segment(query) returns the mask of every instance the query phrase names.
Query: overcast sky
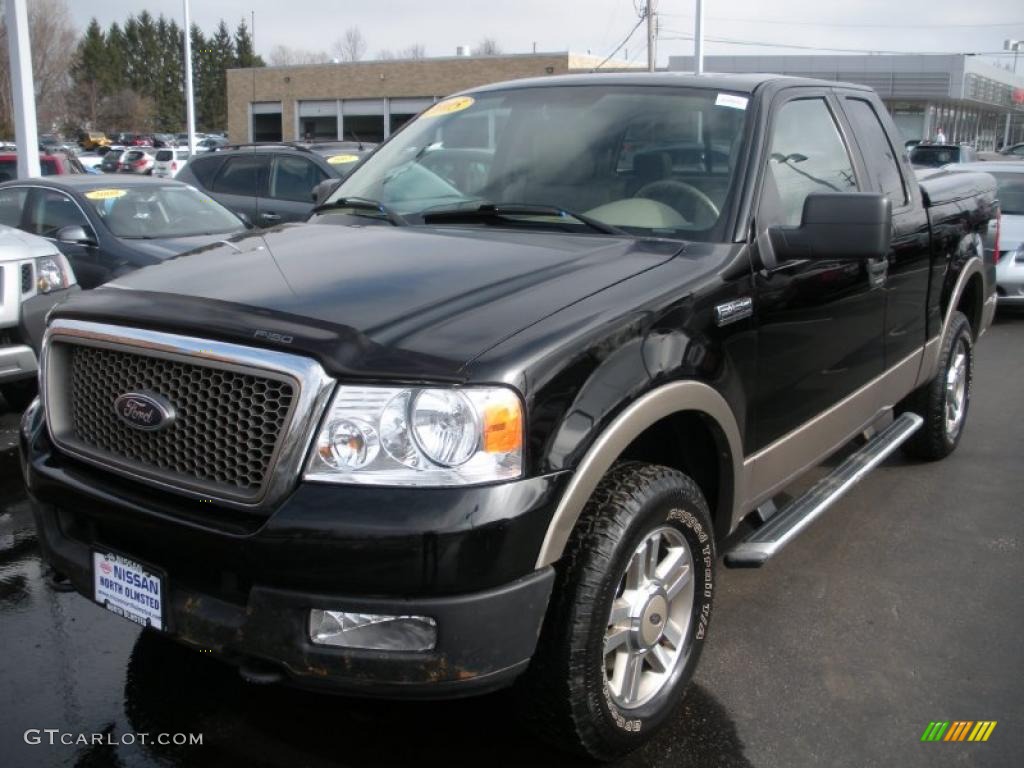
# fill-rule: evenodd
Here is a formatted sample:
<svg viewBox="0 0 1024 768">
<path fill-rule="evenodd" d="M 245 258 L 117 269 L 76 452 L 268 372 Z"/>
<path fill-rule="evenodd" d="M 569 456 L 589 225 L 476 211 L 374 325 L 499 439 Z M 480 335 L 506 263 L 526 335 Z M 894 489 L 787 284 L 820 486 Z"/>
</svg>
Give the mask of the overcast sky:
<svg viewBox="0 0 1024 768">
<path fill-rule="evenodd" d="M 275 44 L 324 51 L 350 26 L 359 26 L 368 43 L 370 58 L 380 49 L 399 49 L 419 42 L 430 56 L 452 55 L 458 45 L 473 45 L 484 37 L 494 37 L 505 52 L 547 51 L 569 50 L 603 56 L 611 53 L 638 20 L 634 0 L 522 0 L 498 2 L 478 0 L 192 0 L 193 19 L 205 30 L 211 30 L 221 17 L 232 27 L 255 10 L 257 51 L 265 56 Z M 804 0 L 706 0 L 707 37 L 781 44 L 889 51 L 1000 51 L 1004 38 L 1024 38 L 1024 2 L 1017 0 L 856 0 L 816 4 Z M 76 0 L 68 3 L 74 18 L 82 27 L 95 15 L 103 26 L 144 10 L 182 19 L 182 0 Z M 692 53 L 692 41 L 672 38 L 692 34 L 694 0 L 658 0 L 662 36 L 658 49 L 659 64 L 665 64 L 669 55 Z M 706 53 L 812 53 L 795 49 L 771 48 L 708 42 Z M 624 49 L 634 61 L 646 56 L 642 27 Z"/>
</svg>

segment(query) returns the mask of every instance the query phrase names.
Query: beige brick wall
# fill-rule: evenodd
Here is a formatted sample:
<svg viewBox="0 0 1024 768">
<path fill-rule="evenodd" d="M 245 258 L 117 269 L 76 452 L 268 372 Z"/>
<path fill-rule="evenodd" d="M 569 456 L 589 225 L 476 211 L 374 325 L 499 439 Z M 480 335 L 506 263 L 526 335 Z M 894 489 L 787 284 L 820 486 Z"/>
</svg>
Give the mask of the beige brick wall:
<svg viewBox="0 0 1024 768">
<path fill-rule="evenodd" d="M 245 142 L 249 137 L 248 116 L 249 104 L 254 101 L 282 102 L 283 139 L 295 139 L 295 103 L 301 100 L 444 96 L 464 89 L 500 81 L 551 74 L 564 74 L 570 71 L 570 54 L 539 54 L 530 55 L 365 62 L 322 65 L 228 70 L 227 75 L 228 103 L 228 133 L 230 141 Z"/>
</svg>

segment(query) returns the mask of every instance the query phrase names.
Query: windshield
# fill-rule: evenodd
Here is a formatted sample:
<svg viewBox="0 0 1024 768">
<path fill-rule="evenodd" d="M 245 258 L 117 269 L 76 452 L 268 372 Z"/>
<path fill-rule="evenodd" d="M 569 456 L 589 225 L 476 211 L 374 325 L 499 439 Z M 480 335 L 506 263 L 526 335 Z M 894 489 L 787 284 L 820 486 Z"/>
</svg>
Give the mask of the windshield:
<svg viewBox="0 0 1024 768">
<path fill-rule="evenodd" d="M 747 97 L 702 89 L 612 86 L 563 86 L 513 89 L 450 98 L 433 105 L 382 147 L 342 183 L 326 204 L 353 199 L 376 200 L 414 224 L 443 210 L 472 209 L 483 204 L 547 206 L 581 214 L 633 234 L 711 239 L 733 185 L 745 121 Z M 549 215 L 548 221 L 566 225 L 565 217 Z M 533 223 L 545 223 L 539 213 Z"/>
<path fill-rule="evenodd" d="M 997 192 L 1001 211 L 1003 215 L 1009 215 L 1024 216 L 1024 172 L 990 172 L 997 182 Z"/>
<path fill-rule="evenodd" d="M 943 147 L 933 147 L 918 145 L 911 151 L 910 156 L 911 163 L 916 166 L 936 168 L 959 161 L 959 151 L 957 148 Z"/>
<path fill-rule="evenodd" d="M 154 185 L 141 186 L 107 187 L 84 192 L 84 197 L 115 236 L 127 239 L 184 237 L 207 234 L 229 234 L 243 231 L 245 227 L 237 217 L 218 203 L 191 187 Z"/>
</svg>

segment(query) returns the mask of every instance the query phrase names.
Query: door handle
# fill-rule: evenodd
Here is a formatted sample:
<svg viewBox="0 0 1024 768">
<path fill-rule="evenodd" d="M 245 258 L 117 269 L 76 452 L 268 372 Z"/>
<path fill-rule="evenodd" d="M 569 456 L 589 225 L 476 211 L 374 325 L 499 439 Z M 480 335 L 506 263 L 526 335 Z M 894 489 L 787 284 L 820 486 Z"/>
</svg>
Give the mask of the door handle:
<svg viewBox="0 0 1024 768">
<path fill-rule="evenodd" d="M 261 216 L 262 219 L 268 221 L 279 221 L 281 218 L 281 216 L 275 213 L 262 213 Z"/>
<path fill-rule="evenodd" d="M 887 256 L 879 259 L 867 259 L 867 269 L 869 278 L 869 282 L 872 287 L 878 287 L 886 283 L 889 264 Z"/>
</svg>

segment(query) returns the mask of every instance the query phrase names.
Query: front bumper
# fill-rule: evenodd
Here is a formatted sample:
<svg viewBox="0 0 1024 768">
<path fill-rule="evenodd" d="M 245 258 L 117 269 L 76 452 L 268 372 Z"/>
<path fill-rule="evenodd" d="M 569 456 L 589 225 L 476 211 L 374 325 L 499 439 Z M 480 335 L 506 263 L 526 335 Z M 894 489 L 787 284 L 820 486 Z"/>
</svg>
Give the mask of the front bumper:
<svg viewBox="0 0 1024 768">
<path fill-rule="evenodd" d="M 0 383 L 30 378 L 36 375 L 38 366 L 35 351 L 28 345 L 13 345 L 11 346 L 0 347 Z"/>
<path fill-rule="evenodd" d="M 996 267 L 998 303 L 1000 307 L 1011 306 L 1024 306 L 1024 263 L 1019 263 L 1011 251 L 1011 255 L 1005 256 Z"/>
<path fill-rule="evenodd" d="M 54 291 L 47 294 L 36 295 L 21 302 L 17 327 L 0 330 L 0 372 L 0 383 L 26 379 L 36 376 L 38 371 L 37 353 L 41 347 L 42 337 L 45 330 L 45 319 L 50 310 L 80 289 L 76 284 L 67 289 Z"/>
<path fill-rule="evenodd" d="M 72 460 L 52 449 L 37 410 L 27 416 L 21 435 L 22 465 L 45 559 L 84 595 L 93 597 L 92 549 L 112 549 L 163 571 L 167 577 L 167 629 L 177 640 L 238 665 L 246 678 L 370 696 L 439 698 L 473 694 L 505 686 L 526 668 L 537 641 L 555 576 L 552 568 L 534 571 L 534 561 L 564 476 L 558 475 L 505 484 L 462 489 L 370 488 L 301 484 L 277 511 L 258 522 L 230 518 L 230 510 L 171 497 Z M 314 645 L 309 638 L 309 611 L 314 608 L 381 614 L 431 616 L 437 623 L 437 646 L 430 652 L 381 652 Z"/>
</svg>

